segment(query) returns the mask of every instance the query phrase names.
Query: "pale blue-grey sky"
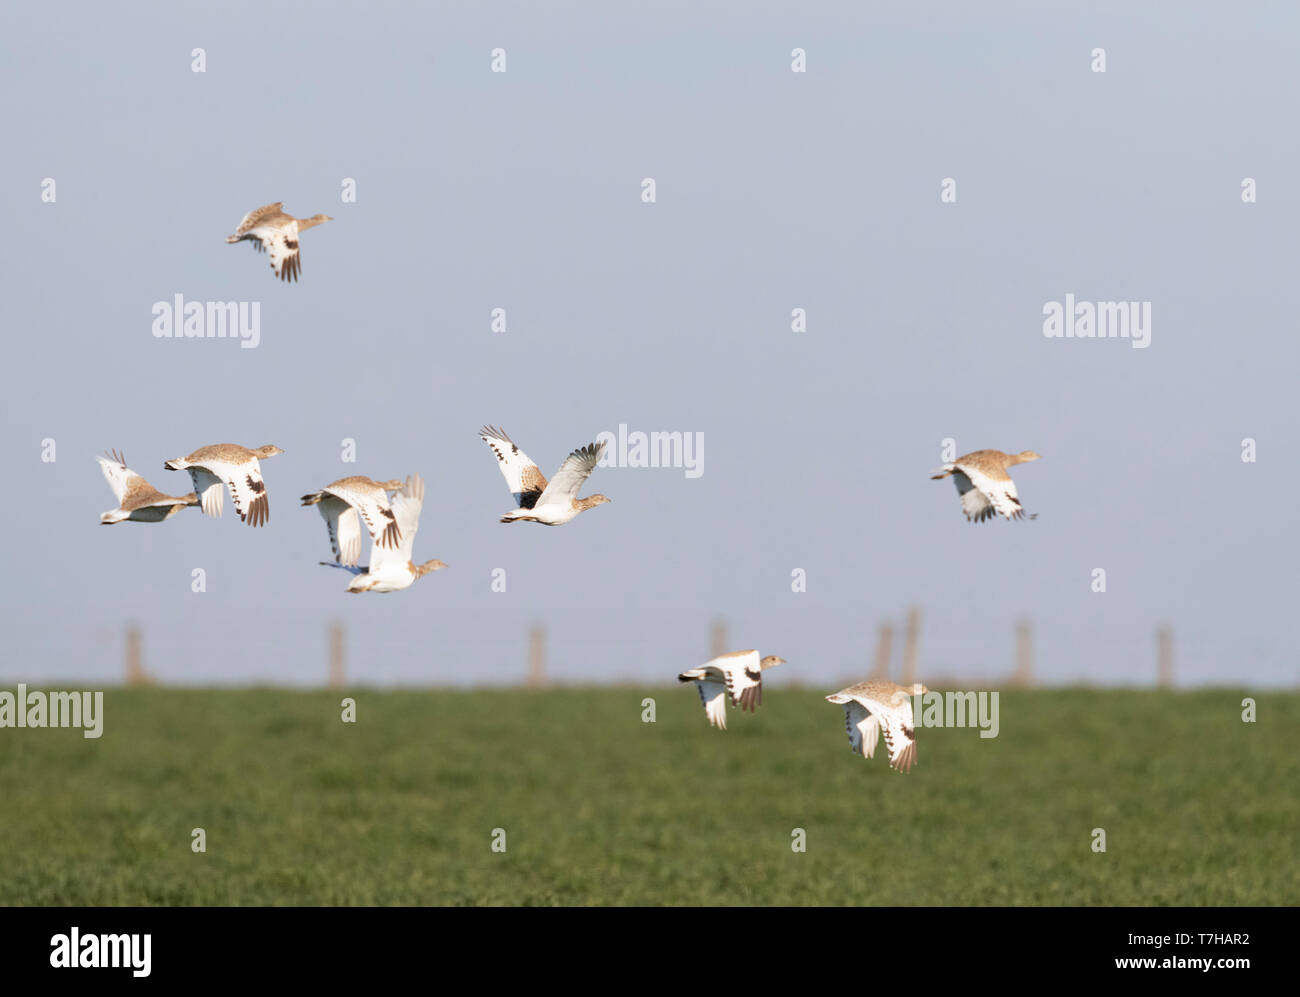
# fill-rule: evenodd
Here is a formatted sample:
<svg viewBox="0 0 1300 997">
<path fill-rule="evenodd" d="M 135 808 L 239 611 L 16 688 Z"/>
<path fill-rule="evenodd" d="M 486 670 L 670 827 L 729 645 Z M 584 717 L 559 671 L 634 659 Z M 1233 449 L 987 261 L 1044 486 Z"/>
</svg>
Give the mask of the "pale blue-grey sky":
<svg viewBox="0 0 1300 997">
<path fill-rule="evenodd" d="M 1297 422 L 1295 309 L 1298 18 L 1292 5 L 1090 4 L 1070 12 L 1037 4 L 841 4 L 305 5 L 8 5 L 0 15 L 4 297 L 3 488 L 10 557 L 0 585 L 7 682 L 117 681 L 125 621 L 143 626 L 147 667 L 169 683 L 320 682 L 329 619 L 348 623 L 350 679 L 370 683 L 512 682 L 522 677 L 528 625 L 549 623 L 552 674 L 569 681 L 663 681 L 703 658 L 715 614 L 729 618 L 732 644 L 786 657 L 773 682 L 829 683 L 866 672 L 878 623 L 922 606 L 921 672 L 993 677 L 1010 669 L 1015 618 L 1034 620 L 1039 674 L 1047 682 L 1144 683 L 1154 677 L 1154 626 L 1173 625 L 1180 683 L 1295 683 L 1295 506 L 1300 470 L 1286 455 Z M 346 596 L 347 575 L 316 566 L 329 552 L 322 520 L 297 497 L 349 472 L 399 478 L 416 471 L 430 484 L 415 554 L 451 566 L 396 595 Z M 598 468 L 587 486 L 614 499 L 561 529 L 497 523 L 512 502 L 477 427 L 499 423 L 550 473 L 570 449 L 617 428 L 704 434 L 703 476 L 672 469 Z M 187 511 L 162 525 L 99 525 L 113 500 L 93 455 L 115 446 L 158 488 L 189 490 L 162 462 L 216 441 L 285 448 L 264 465 L 272 516 L 263 530 Z M 1031 522 L 967 524 L 951 483 L 928 480 L 950 436 L 959 449 L 1037 450 L 1044 459 L 1014 471 Z M 261 344 L 153 338 L 152 306 L 174 297 L 261 302 Z M 247 210 L 278 199 L 293 215 L 330 214 L 336 220 L 304 235 L 300 284 L 274 281 L 264 255 L 222 242 Z M 1152 302 L 1152 344 L 1044 338 L 1043 306 L 1065 298 Z M 508 331 L 490 332 L 491 309 L 506 308 Z M 791 309 L 807 309 L 808 332 L 791 332 Z M 957 203 L 940 203 L 943 178 L 956 180 Z M 356 440 L 357 463 L 340 462 L 342 440 Z M 492 49 L 507 51 L 507 72 L 491 72 Z M 791 72 L 792 49 L 807 51 L 807 72 Z M 657 181 L 657 203 L 641 201 L 644 177 Z M 356 180 L 356 203 L 340 200 L 344 177 Z M 791 591 L 793 569 L 807 571 L 807 592 Z M 42 463 L 42 440 L 56 440 L 57 461 Z M 1246 437 L 1257 440 L 1257 462 L 1240 459 Z"/>
</svg>

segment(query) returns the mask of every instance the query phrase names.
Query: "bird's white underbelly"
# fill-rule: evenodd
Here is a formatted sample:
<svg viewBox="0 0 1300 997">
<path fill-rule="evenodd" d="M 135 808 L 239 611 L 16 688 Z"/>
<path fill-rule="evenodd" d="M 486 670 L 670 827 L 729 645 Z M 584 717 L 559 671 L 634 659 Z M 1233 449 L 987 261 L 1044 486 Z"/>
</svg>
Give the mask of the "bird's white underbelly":
<svg viewBox="0 0 1300 997">
<path fill-rule="evenodd" d="M 571 505 L 562 506 L 558 505 L 548 505 L 544 506 L 535 506 L 531 509 L 519 509 L 510 514 L 510 518 L 521 519 L 532 519 L 547 525 L 561 525 L 570 521 L 577 515 L 577 510 Z"/>
<path fill-rule="evenodd" d="M 401 574 L 380 574 L 368 573 L 354 581 L 348 588 L 358 591 L 368 591 L 384 593 L 401 590 L 411 586 L 414 580 L 414 575 L 409 573 Z"/>
</svg>

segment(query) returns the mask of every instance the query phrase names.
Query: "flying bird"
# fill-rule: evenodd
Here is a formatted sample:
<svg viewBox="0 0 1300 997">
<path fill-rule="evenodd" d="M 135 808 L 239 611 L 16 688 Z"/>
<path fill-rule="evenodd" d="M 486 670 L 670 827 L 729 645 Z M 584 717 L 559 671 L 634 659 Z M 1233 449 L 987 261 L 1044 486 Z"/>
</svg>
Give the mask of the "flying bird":
<svg viewBox="0 0 1300 997">
<path fill-rule="evenodd" d="M 962 508 L 968 521 L 980 522 L 999 514 L 1008 519 L 1021 519 L 1025 515 L 1014 484 L 1006 469 L 1019 464 L 1041 459 L 1037 453 L 1027 450 L 1013 455 L 994 450 L 980 450 L 965 455 L 945 464 L 932 475 L 932 481 L 952 476 L 961 500 Z M 1036 513 L 1027 518 L 1037 519 Z"/>
<path fill-rule="evenodd" d="M 334 219 L 321 213 L 306 219 L 295 218 L 281 211 L 282 202 L 277 202 L 257 209 L 245 215 L 234 234 L 226 237 L 227 244 L 249 240 L 257 251 L 267 250 L 274 274 L 284 281 L 297 280 L 301 270 L 299 243 L 300 234 L 310 228 Z"/>
<path fill-rule="evenodd" d="M 123 456 L 116 451 L 110 451 L 107 455 L 95 457 L 119 504 L 118 508 L 101 513 L 101 524 L 109 525 L 124 521 L 145 522 L 162 522 L 186 507 L 199 505 L 198 496 L 193 492 L 183 496 L 169 496 L 158 491 L 137 473 L 129 469 Z"/>
<path fill-rule="evenodd" d="M 251 449 L 232 444 L 220 444 L 201 448 L 187 456 L 166 461 L 164 465 L 169 470 L 188 470 L 205 515 L 219 517 L 222 513 L 224 488 L 228 488 L 240 519 L 252 526 L 264 526 L 269 516 L 269 503 L 259 461 L 283 453 L 282 448 L 272 445 Z"/>
<path fill-rule="evenodd" d="M 341 566 L 356 566 L 360 559 L 362 541 L 360 523 L 363 519 L 368 531 L 379 538 L 374 542 L 395 551 L 400 541 L 400 531 L 387 493 L 402 488 L 401 480 L 376 482 L 366 476 L 350 476 L 336 481 L 317 492 L 302 496 L 302 506 L 316 505 L 327 526 L 331 547 L 337 564 Z"/>
<path fill-rule="evenodd" d="M 497 457 L 501 471 L 519 507 L 503 515 L 500 522 L 530 521 L 549 525 L 561 525 L 569 522 L 584 510 L 612 501 L 602 494 L 595 494 L 578 500 L 577 493 L 597 464 L 607 443 L 592 443 L 571 452 L 549 483 L 534 462 L 513 443 L 503 430 L 489 426 L 482 429 L 479 434 Z"/>
<path fill-rule="evenodd" d="M 383 531 L 371 527 L 372 548 L 369 566 L 358 567 L 334 562 L 321 562 L 324 566 L 337 567 L 356 575 L 346 590 L 351 593 L 372 592 L 386 593 L 408 588 L 419 578 L 426 574 L 446 567 L 445 563 L 435 558 L 418 566 L 411 560 L 413 545 L 423 504 L 425 491 L 423 481 L 419 475 L 411 475 L 392 499 L 391 506 L 400 539 L 395 549 L 385 545 Z"/>
<path fill-rule="evenodd" d="M 867 680 L 825 697 L 829 702 L 844 705 L 846 727 L 852 751 L 866 758 L 872 758 L 879 736 L 883 732 L 892 768 L 905 774 L 915 764 L 917 756 L 911 696 L 927 693 L 928 689 L 919 682 L 907 687 L 885 680 Z"/>
<path fill-rule="evenodd" d="M 762 671 L 784 663 L 784 659 L 774 656 L 760 658 L 757 651 L 752 649 L 724 654 L 702 665 L 683 672 L 679 675 L 679 682 L 695 682 L 710 725 L 726 730 L 726 714 L 724 693 L 730 698 L 732 705 L 753 712 L 762 701 Z"/>
</svg>

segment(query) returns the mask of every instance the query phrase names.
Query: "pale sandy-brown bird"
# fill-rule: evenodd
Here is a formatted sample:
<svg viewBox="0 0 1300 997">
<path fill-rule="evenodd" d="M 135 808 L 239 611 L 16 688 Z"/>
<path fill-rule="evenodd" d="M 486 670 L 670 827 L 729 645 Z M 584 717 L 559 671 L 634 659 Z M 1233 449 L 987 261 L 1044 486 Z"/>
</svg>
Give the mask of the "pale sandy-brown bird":
<svg viewBox="0 0 1300 997">
<path fill-rule="evenodd" d="M 561 525 L 569 522 L 583 511 L 612 501 L 602 494 L 595 494 L 579 500 L 577 493 L 597 465 L 606 443 L 592 443 L 572 451 L 548 483 L 538 467 L 501 429 L 488 426 L 481 429 L 479 435 L 489 445 L 499 462 L 499 466 L 518 507 L 502 516 L 500 522 L 530 521 L 548 525 Z"/>
<path fill-rule="evenodd" d="M 161 493 L 137 473 L 128 468 L 123 456 L 115 450 L 96 458 L 119 504 L 118 508 L 101 513 L 101 524 L 109 525 L 124 521 L 145 522 L 162 522 L 187 507 L 200 505 L 198 496 L 193 492 L 183 496 L 172 496 Z"/>
<path fill-rule="evenodd" d="M 872 758 L 879 737 L 882 732 L 889 752 L 891 768 L 903 773 L 909 771 L 916 762 L 917 754 L 911 696 L 927 693 L 928 689 L 919 682 L 907 687 L 885 680 L 866 680 L 825 697 L 829 702 L 844 705 L 846 727 L 852 751 L 866 758 Z"/>
<path fill-rule="evenodd" d="M 240 519 L 253 527 L 264 525 L 269 517 L 269 502 L 259 461 L 285 452 L 273 444 L 251 449 L 233 444 L 219 444 L 200 448 L 187 456 L 166 461 L 164 465 L 169 470 L 188 470 L 205 515 L 218 517 L 222 514 L 224 489 L 228 488 Z"/>
<path fill-rule="evenodd" d="M 226 237 L 227 243 L 250 241 L 259 252 L 264 249 L 268 252 L 272 271 L 283 281 L 297 280 L 301 270 L 299 242 L 300 234 L 310 228 L 334 219 L 322 213 L 305 219 L 298 219 L 281 211 L 283 202 L 274 202 L 246 214 L 234 234 Z"/>
<path fill-rule="evenodd" d="M 1025 516 L 1015 485 L 1007 471 L 1012 466 L 1040 459 L 1040 454 L 1027 450 L 1013 455 L 994 450 L 980 450 L 965 455 L 945 464 L 932 475 L 932 481 L 952 476 L 959 494 L 963 510 L 968 521 L 980 522 L 999 514 L 1008 519 L 1019 519 Z M 1035 513 L 1027 518 L 1038 518 Z"/>
<path fill-rule="evenodd" d="M 402 480 L 375 481 L 367 477 L 356 475 L 337 480 L 319 491 L 303 496 L 300 503 L 304 506 L 316 505 L 326 523 L 335 562 L 342 566 L 356 566 L 360 560 L 362 541 L 360 524 L 363 519 L 369 532 L 377 539 L 373 542 L 396 551 L 400 540 L 400 531 L 387 493 L 402 488 Z"/>
<path fill-rule="evenodd" d="M 753 712 L 762 701 L 762 671 L 785 663 L 783 658 L 769 655 L 760 659 L 758 652 L 752 649 L 723 654 L 702 665 L 683 672 L 679 675 L 679 682 L 695 682 L 710 725 L 726 730 L 726 714 L 724 694 L 731 699 L 732 705 Z"/>
</svg>

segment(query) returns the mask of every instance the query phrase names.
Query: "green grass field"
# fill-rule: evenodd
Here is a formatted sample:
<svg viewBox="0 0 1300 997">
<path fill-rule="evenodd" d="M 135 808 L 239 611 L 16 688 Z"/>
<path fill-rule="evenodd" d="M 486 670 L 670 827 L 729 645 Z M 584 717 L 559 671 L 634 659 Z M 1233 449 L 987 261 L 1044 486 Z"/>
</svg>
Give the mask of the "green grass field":
<svg viewBox="0 0 1300 997">
<path fill-rule="evenodd" d="M 1180 693 L 1068 690 L 1003 693 L 1000 736 L 981 740 L 974 729 L 920 730 L 918 767 L 905 777 L 888 769 L 883 745 L 869 762 L 849 752 L 841 709 L 808 690 L 771 689 L 756 716 L 729 711 L 730 731 L 710 730 L 693 688 L 492 692 L 121 689 L 106 691 L 104 737 L 87 741 L 78 730 L 0 730 L 0 902 L 6 905 L 549 904 L 1255 905 L 1300 903 L 1295 833 L 1300 824 L 1300 694 L 1258 693 L 1258 723 L 1240 721 L 1242 693 L 1229 689 Z M 340 722 L 341 696 L 357 697 L 358 721 Z M 640 721 L 645 694 L 657 699 L 657 723 Z M 207 853 L 191 851 L 191 829 L 206 829 Z M 1107 852 L 1091 851 L 1091 830 L 1106 829 Z M 494 827 L 506 831 L 506 852 L 490 850 Z M 790 849 L 795 827 L 806 830 L 806 853 Z"/>
</svg>

